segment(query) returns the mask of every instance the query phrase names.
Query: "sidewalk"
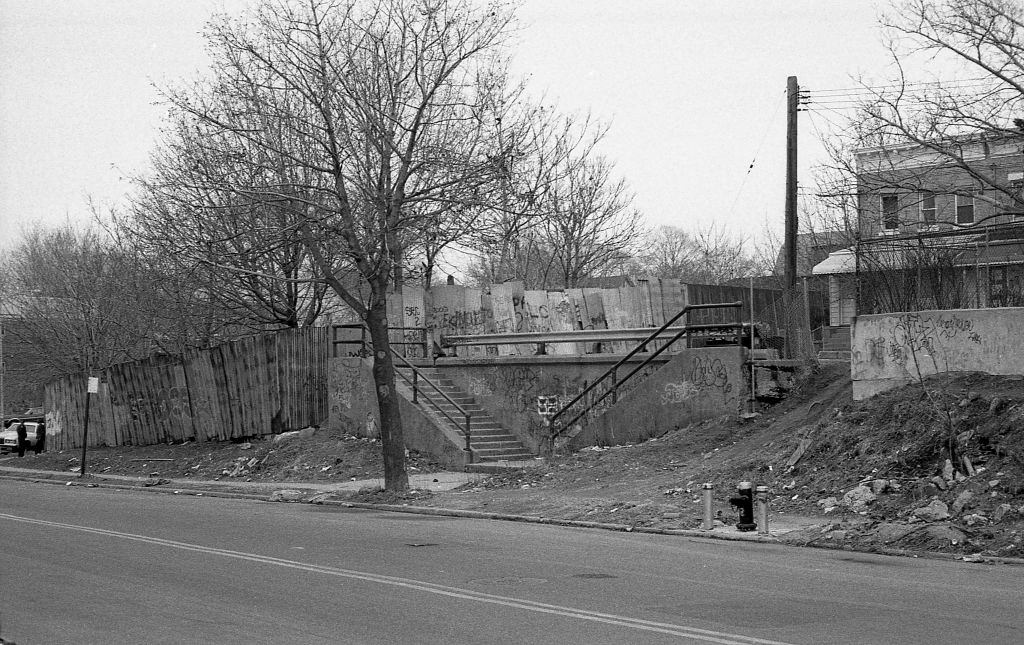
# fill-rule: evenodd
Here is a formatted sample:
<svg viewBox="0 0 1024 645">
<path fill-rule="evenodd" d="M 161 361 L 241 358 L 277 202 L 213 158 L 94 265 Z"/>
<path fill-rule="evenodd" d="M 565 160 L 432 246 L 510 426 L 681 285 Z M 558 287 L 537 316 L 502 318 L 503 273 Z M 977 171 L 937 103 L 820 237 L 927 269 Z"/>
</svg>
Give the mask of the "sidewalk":
<svg viewBox="0 0 1024 645">
<path fill-rule="evenodd" d="M 186 478 L 174 479 L 161 478 L 169 482 L 161 485 L 170 488 L 184 488 L 249 490 L 254 493 L 268 493 L 282 489 L 305 490 L 328 493 L 335 492 L 355 492 L 364 489 L 383 489 L 384 478 L 377 478 L 339 482 L 249 482 L 237 479 L 203 480 Z M 0 469 L 0 475 L 97 483 L 107 482 L 119 484 L 143 486 L 151 478 L 108 474 L 97 474 L 87 473 L 84 480 L 79 478 L 78 471 L 53 471 L 22 468 L 3 465 Z M 435 492 L 451 490 L 460 486 L 478 481 L 488 476 L 484 473 L 444 472 L 423 474 L 415 473 L 409 475 L 410 488 Z"/>
<path fill-rule="evenodd" d="M 85 478 L 80 478 L 77 471 L 52 471 L 0 465 L 0 476 L 57 481 L 80 485 L 105 485 L 143 488 L 148 487 L 161 492 L 190 492 L 252 497 L 266 499 L 277 491 L 300 491 L 307 494 L 289 501 L 299 501 L 320 493 L 356 492 L 364 489 L 379 490 L 383 488 L 383 478 L 377 478 L 340 482 L 248 482 L 235 479 L 217 480 L 173 479 L 161 478 L 162 484 L 153 485 L 154 478 L 106 474 L 87 474 Z M 445 507 L 440 500 L 438 506 L 412 506 L 348 502 L 338 502 L 348 506 L 425 514 L 528 522 L 625 531 L 650 532 L 716 539 L 761 542 L 775 542 L 786 534 L 822 524 L 820 519 L 776 514 L 770 516 L 769 534 L 739 531 L 733 524 L 718 524 L 713 530 L 634 527 L 625 525 L 542 517 L 538 515 L 526 515 L 503 513 L 495 505 L 489 510 Z M 442 493 L 485 479 L 489 474 L 444 471 L 426 474 L 409 474 L 410 488 Z"/>
</svg>

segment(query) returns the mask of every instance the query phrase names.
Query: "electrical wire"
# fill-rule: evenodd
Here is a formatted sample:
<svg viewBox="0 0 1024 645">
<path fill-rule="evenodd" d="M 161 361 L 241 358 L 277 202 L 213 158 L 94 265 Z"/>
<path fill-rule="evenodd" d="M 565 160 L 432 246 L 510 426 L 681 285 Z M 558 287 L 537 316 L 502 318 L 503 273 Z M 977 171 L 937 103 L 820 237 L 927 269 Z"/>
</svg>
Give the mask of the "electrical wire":
<svg viewBox="0 0 1024 645">
<path fill-rule="evenodd" d="M 831 88 L 820 90 L 812 90 L 811 88 L 801 87 L 801 91 L 812 91 L 818 93 L 855 93 L 902 89 L 920 86 L 965 85 L 970 85 L 981 84 L 985 82 L 991 82 L 991 77 L 975 77 L 977 78 L 960 79 L 948 81 L 910 81 L 903 83 L 894 82 L 886 85 L 871 86 L 863 85 L 857 87 L 843 88 Z"/>
<path fill-rule="evenodd" d="M 1019 94 L 1018 88 L 997 81 L 991 78 L 975 78 L 950 81 L 909 82 L 901 85 L 865 86 L 858 88 L 848 88 L 815 90 L 800 88 L 800 103 L 804 111 L 818 110 L 825 106 L 835 109 L 856 109 L 873 102 L 885 99 L 895 93 L 911 92 L 900 98 L 907 103 L 926 103 L 934 100 L 914 93 L 931 88 L 935 90 L 961 94 L 972 93 L 995 97 L 1005 92 L 1012 94 Z"/>
<path fill-rule="evenodd" d="M 746 183 L 756 163 L 771 128 L 775 124 L 775 120 L 787 95 L 787 91 L 783 91 L 781 97 L 776 103 L 775 109 L 769 118 L 763 131 L 762 138 L 750 163 L 727 213 L 726 219 L 731 218 L 739 199 L 743 192 Z"/>
</svg>

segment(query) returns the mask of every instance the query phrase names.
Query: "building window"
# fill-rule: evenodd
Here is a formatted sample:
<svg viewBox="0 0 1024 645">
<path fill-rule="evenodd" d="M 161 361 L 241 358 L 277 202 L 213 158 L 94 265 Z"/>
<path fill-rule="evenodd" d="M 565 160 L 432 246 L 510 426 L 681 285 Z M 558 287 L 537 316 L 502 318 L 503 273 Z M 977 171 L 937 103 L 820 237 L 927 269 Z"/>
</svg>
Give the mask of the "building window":
<svg viewBox="0 0 1024 645">
<path fill-rule="evenodd" d="M 1007 277 L 1005 267 L 989 267 L 989 306 L 994 307 L 998 307 L 1009 306 L 1007 295 Z"/>
<path fill-rule="evenodd" d="M 925 224 L 934 224 L 936 221 L 937 208 L 936 207 L 936 199 L 934 193 L 926 192 L 920 193 L 920 214 L 921 222 Z"/>
<path fill-rule="evenodd" d="M 975 220 L 975 198 L 973 194 L 956 194 L 956 220 L 957 224 L 972 224 Z"/>
<path fill-rule="evenodd" d="M 1007 209 L 1012 215 L 1012 221 L 1024 221 L 1024 173 L 1020 172 L 1009 173 L 1009 188 L 1010 194 Z"/>
<path fill-rule="evenodd" d="M 898 196 L 894 194 L 882 194 L 881 199 L 882 225 L 883 230 L 890 231 L 897 230 L 899 227 Z"/>
</svg>

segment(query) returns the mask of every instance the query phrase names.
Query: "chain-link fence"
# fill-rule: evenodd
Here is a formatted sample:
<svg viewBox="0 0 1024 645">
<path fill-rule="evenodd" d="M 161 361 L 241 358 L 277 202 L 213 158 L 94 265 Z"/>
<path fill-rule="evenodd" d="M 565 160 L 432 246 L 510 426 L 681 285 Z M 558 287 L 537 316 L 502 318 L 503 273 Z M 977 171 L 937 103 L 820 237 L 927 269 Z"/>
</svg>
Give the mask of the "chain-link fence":
<svg viewBox="0 0 1024 645">
<path fill-rule="evenodd" d="M 819 347 L 815 341 L 815 330 L 820 329 L 827 319 L 827 294 L 815 288 L 814 284 L 805 279 L 793 286 L 779 290 L 767 303 L 761 301 L 755 306 L 752 318 L 759 337 L 761 348 L 775 350 L 778 354 L 778 358 L 811 361 L 816 359 Z"/>
</svg>

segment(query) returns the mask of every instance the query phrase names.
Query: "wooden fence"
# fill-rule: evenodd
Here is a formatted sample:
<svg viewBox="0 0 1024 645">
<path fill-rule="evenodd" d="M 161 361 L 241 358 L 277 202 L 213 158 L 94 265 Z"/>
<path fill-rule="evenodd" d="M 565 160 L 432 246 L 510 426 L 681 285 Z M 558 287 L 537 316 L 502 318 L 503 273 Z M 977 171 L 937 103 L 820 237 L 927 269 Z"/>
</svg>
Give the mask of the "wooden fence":
<svg viewBox="0 0 1024 645">
<path fill-rule="evenodd" d="M 226 440 L 276 433 L 321 423 L 327 419 L 327 388 L 328 328 L 312 327 L 244 338 L 207 350 L 192 352 L 182 357 L 153 357 L 139 362 L 116 365 L 100 373 L 100 388 L 90 402 L 88 438 L 91 446 L 145 445 L 184 440 Z M 60 450 L 81 447 L 85 417 L 86 377 L 74 375 L 46 385 L 47 449 Z"/>
</svg>

